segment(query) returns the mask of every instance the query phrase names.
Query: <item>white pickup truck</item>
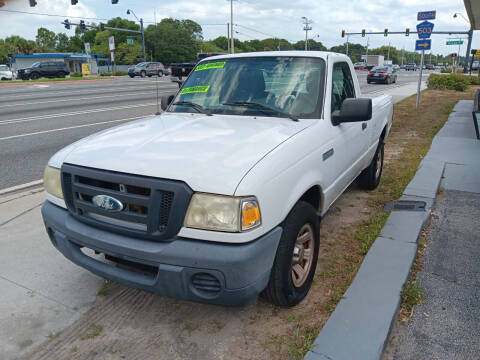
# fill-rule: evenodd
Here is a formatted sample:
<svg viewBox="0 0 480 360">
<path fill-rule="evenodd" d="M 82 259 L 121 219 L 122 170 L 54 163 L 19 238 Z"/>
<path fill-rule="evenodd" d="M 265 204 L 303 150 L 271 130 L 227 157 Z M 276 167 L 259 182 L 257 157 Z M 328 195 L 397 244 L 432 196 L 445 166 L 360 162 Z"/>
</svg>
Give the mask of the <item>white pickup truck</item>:
<svg viewBox="0 0 480 360">
<path fill-rule="evenodd" d="M 109 129 L 81 140 L 61 150 L 51 158 L 45 171 L 44 182 L 47 200 L 42 209 L 46 229 L 54 246 L 70 260 L 100 276 L 133 287 L 177 298 L 226 305 L 245 305 L 261 294 L 277 306 L 294 306 L 307 295 L 315 272 L 319 249 L 319 221 L 333 203 L 353 181 L 367 191 L 376 188 L 381 179 L 384 144 L 392 123 L 393 108 L 391 97 L 384 95 L 373 98 L 362 96 L 351 61 L 346 55 L 324 52 L 287 51 L 218 56 L 199 62 L 178 93 L 162 98 L 162 114 Z"/>
</svg>

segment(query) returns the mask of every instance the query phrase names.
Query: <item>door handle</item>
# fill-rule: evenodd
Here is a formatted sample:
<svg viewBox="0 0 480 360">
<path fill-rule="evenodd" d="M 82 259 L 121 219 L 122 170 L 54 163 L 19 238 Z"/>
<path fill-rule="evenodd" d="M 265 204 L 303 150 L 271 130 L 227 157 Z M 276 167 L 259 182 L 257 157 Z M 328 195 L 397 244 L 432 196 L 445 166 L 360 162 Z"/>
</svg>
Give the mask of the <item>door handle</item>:
<svg viewBox="0 0 480 360">
<path fill-rule="evenodd" d="M 362 130 L 365 130 L 367 127 L 367 123 L 362 123 Z"/>
</svg>

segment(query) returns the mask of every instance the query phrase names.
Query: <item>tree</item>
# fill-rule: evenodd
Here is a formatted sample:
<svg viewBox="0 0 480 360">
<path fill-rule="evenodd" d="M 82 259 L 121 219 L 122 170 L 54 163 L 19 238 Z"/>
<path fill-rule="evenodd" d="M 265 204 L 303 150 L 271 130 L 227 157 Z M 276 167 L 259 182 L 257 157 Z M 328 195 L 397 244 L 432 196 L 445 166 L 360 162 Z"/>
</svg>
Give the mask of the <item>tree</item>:
<svg viewBox="0 0 480 360">
<path fill-rule="evenodd" d="M 202 34 L 199 32 L 200 26 L 193 26 L 193 21 L 188 23 L 170 18 L 166 18 L 156 25 L 149 25 L 145 31 L 145 40 L 147 51 L 153 53 L 153 57 L 156 61 L 160 61 L 166 64 L 177 62 L 195 61 L 198 50 L 198 37 Z"/>
<path fill-rule="evenodd" d="M 41 48 L 39 47 L 37 43 L 31 40 L 27 40 L 19 36 L 16 35 L 5 38 L 5 45 L 9 54 L 32 54 L 35 52 L 42 52 Z"/>
<path fill-rule="evenodd" d="M 216 47 L 224 51 L 227 51 L 229 47 L 228 42 L 229 41 L 226 36 L 221 36 L 211 41 Z"/>
<path fill-rule="evenodd" d="M 42 50 L 47 52 L 50 51 L 50 52 L 55 50 L 56 46 L 56 33 L 45 28 L 42 27 L 37 30 L 36 41 L 38 45 Z"/>
<path fill-rule="evenodd" d="M 71 43 L 70 39 L 67 35 L 63 33 L 60 33 L 56 35 L 56 51 L 59 52 L 70 52 L 71 50 Z"/>
<path fill-rule="evenodd" d="M 6 63 L 8 60 L 8 52 L 7 47 L 4 40 L 0 39 L 0 63 Z"/>
<path fill-rule="evenodd" d="M 117 63 L 119 64 L 123 64 L 127 65 L 131 64 L 135 64 L 142 61 L 142 48 L 140 42 L 134 42 L 134 44 L 128 44 L 126 42 L 118 44 L 116 49 Z"/>
</svg>

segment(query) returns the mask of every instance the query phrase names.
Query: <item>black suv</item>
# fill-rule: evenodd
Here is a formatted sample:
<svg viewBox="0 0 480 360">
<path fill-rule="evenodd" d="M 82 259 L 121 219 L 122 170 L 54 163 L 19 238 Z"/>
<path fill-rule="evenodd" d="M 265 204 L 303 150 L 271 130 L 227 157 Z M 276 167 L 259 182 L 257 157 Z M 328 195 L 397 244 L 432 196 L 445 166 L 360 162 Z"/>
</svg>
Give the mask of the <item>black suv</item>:
<svg viewBox="0 0 480 360">
<path fill-rule="evenodd" d="M 47 77 L 56 78 L 54 77 L 63 78 L 71 73 L 68 71 L 66 63 L 62 62 L 54 61 L 49 61 L 47 62 L 38 62 L 34 63 L 31 67 L 23 69 L 18 69 L 18 77 L 24 80 L 33 79 L 37 79 L 41 77 Z"/>
<path fill-rule="evenodd" d="M 147 77 L 156 76 L 163 76 L 165 73 L 165 68 L 163 64 L 159 62 L 142 62 L 128 69 L 128 75 L 132 78 L 136 76 L 140 76 L 142 77 L 149 76 Z"/>
</svg>

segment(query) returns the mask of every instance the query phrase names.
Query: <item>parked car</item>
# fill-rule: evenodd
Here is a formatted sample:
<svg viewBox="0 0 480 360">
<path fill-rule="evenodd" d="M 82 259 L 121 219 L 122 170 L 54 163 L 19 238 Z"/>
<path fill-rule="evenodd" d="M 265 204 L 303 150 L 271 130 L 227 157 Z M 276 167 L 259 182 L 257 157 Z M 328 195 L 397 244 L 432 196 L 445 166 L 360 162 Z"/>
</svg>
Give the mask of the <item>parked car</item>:
<svg viewBox="0 0 480 360">
<path fill-rule="evenodd" d="M 385 143 L 392 124 L 393 107 L 391 95 L 363 96 L 350 57 L 337 53 L 281 51 L 219 56 L 201 61 L 178 93 L 162 97 L 162 114 L 122 125 L 85 138 L 57 152 L 49 161 L 45 171 L 44 184 L 47 199 L 42 208 L 44 223 L 53 246 L 74 263 L 100 276 L 132 287 L 187 300 L 226 305 L 246 305 L 261 293 L 269 301 L 280 306 L 293 306 L 305 298 L 312 284 L 319 255 L 319 220 L 347 187 L 355 180 L 360 188 L 371 190 L 378 186 L 382 173 Z M 91 257 L 89 248 L 106 257 Z"/>
<path fill-rule="evenodd" d="M 406 65 L 405 68 L 406 71 L 416 71 L 417 69 L 417 65 L 414 63 L 410 63 Z"/>
<path fill-rule="evenodd" d="M 30 67 L 17 70 L 18 77 L 24 80 L 33 79 L 38 79 L 42 77 L 55 78 L 65 78 L 70 73 L 65 62 L 55 61 L 47 61 L 43 62 L 36 62 Z"/>
<path fill-rule="evenodd" d="M 427 70 L 435 70 L 435 66 L 431 64 L 427 64 L 426 67 Z"/>
<path fill-rule="evenodd" d="M 4 64 L 0 65 L 0 80 L 13 80 L 14 76 L 13 72 L 10 69 L 7 65 L 2 65 Z"/>
<path fill-rule="evenodd" d="M 149 76 L 147 77 L 158 76 L 162 77 L 165 73 L 165 69 L 164 65 L 160 62 L 142 62 L 137 64 L 133 67 L 128 68 L 128 74 L 132 79 L 136 76 L 144 77 Z"/>
<path fill-rule="evenodd" d="M 395 70 L 394 70 L 392 66 L 384 66 L 382 67 L 376 67 L 367 73 L 367 83 L 377 82 L 381 82 L 387 84 L 396 83 L 397 79 L 397 75 Z"/>
<path fill-rule="evenodd" d="M 358 62 L 354 64 L 354 69 L 357 70 L 366 70 L 367 68 L 367 66 L 365 62 Z"/>
<path fill-rule="evenodd" d="M 393 70 L 397 72 L 400 70 L 400 66 L 396 64 L 393 65 Z"/>
<path fill-rule="evenodd" d="M 208 57 L 216 56 L 221 55 L 225 55 L 225 53 L 219 53 L 210 52 L 206 53 L 197 53 L 197 62 L 193 62 L 175 63 L 170 65 L 171 81 L 177 83 L 180 88 L 183 83 L 198 62 Z"/>
</svg>

